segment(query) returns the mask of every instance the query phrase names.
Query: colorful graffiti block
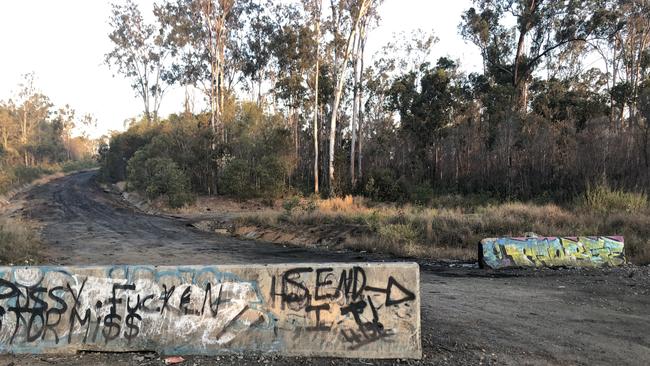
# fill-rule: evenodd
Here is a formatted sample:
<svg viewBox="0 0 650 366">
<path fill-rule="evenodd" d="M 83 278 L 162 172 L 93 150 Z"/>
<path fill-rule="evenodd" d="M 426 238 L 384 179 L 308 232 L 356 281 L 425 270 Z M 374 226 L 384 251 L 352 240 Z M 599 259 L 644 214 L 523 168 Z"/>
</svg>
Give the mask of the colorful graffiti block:
<svg viewBox="0 0 650 366">
<path fill-rule="evenodd" d="M 508 237 L 483 239 L 479 245 L 479 263 L 482 268 L 489 268 L 496 269 L 518 267 L 588 267 L 617 266 L 625 263 L 624 248 L 624 238 L 619 236 L 583 236 L 581 237 Z"/>
<path fill-rule="evenodd" d="M 381 358 L 421 358 L 420 327 L 419 266 L 407 263 L 347 264 L 329 264 L 153 267 L 149 266 L 70 267 L 0 267 L 0 353 L 72 353 L 84 350 L 101 351 L 156 351 L 162 354 L 207 354 L 252 352 L 288 355 Z"/>
</svg>

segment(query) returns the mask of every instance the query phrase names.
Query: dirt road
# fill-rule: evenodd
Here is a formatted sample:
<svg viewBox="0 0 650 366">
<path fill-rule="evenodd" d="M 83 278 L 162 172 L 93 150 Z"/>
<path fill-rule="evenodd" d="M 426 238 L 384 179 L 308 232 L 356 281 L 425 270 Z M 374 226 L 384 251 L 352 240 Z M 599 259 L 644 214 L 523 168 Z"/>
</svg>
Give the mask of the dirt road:
<svg viewBox="0 0 650 366">
<path fill-rule="evenodd" d="M 522 270 L 495 272 L 479 270 L 471 264 L 421 263 L 421 291 L 424 358 L 420 361 L 390 361 L 286 358 L 258 355 L 251 355 L 214 358 L 188 357 L 187 365 L 221 364 L 311 364 L 320 365 L 343 364 L 523 364 L 650 365 L 650 267 L 631 267 L 609 270 Z M 133 209 L 120 200 L 119 196 L 104 192 L 95 182 L 93 171 L 60 178 L 15 197 L 24 201 L 23 215 L 43 224 L 44 262 L 51 264 L 202 264 L 390 260 L 401 259 L 346 252 L 328 252 L 249 241 L 198 231 L 182 219 L 147 215 Z M 0 365 L 40 365 L 129 364 L 160 365 L 163 361 L 156 355 L 126 354 L 83 354 L 72 357 L 32 356 L 0 356 Z"/>
</svg>

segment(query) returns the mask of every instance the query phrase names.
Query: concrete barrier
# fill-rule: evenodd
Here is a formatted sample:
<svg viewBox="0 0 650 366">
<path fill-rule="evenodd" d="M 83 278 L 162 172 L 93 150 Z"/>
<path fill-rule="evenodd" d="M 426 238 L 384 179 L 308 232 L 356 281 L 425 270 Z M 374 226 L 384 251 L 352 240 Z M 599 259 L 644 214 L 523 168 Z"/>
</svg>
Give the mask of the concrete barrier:
<svg viewBox="0 0 650 366">
<path fill-rule="evenodd" d="M 625 263 L 624 248 L 624 237 L 616 236 L 607 237 L 601 236 L 583 236 L 581 237 L 508 237 L 483 239 L 479 245 L 479 263 L 482 268 L 489 268 L 496 269 L 518 267 L 589 267 L 618 266 Z"/>
<path fill-rule="evenodd" d="M 420 323 L 419 266 L 407 263 L 345 264 L 318 264 L 154 267 L 150 266 L 71 267 L 0 267 L 0 353 L 73 353 L 81 350 L 104 351 L 156 351 L 162 354 L 214 354 L 238 352 L 274 353 L 284 355 L 380 358 L 421 358 Z"/>
</svg>

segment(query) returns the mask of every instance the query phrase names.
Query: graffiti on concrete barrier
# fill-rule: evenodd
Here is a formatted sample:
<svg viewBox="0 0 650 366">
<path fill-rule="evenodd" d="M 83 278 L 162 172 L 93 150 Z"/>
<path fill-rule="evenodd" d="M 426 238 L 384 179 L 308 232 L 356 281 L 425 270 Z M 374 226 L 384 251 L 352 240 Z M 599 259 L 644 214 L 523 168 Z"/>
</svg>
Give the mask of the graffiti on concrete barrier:
<svg viewBox="0 0 650 366">
<path fill-rule="evenodd" d="M 479 261 L 481 266 L 495 269 L 513 267 L 556 267 L 560 266 L 575 267 L 588 267 L 617 266 L 625 263 L 624 248 L 624 238 L 619 236 L 582 236 L 580 237 L 535 237 L 513 238 L 508 237 L 483 239 L 479 245 Z"/>
<path fill-rule="evenodd" d="M 333 268 L 327 267 L 315 269 L 308 267 L 294 268 L 283 273 L 280 280 L 273 276 L 270 295 L 272 303 L 279 301 L 281 310 L 288 310 L 298 317 L 302 316 L 305 321 L 314 325 L 304 327 L 308 331 L 330 331 L 334 328 L 338 328 L 344 342 L 350 344 L 350 349 L 356 349 L 386 337 L 394 336 L 394 330 L 386 327 L 381 321 L 379 309 L 405 304 L 408 309 L 410 303 L 417 296 L 389 275 L 387 281 L 379 287 L 370 285 L 365 271 L 362 267 L 357 266 L 335 272 Z M 306 282 L 314 284 L 311 288 L 304 285 L 303 279 L 307 276 L 313 277 Z M 353 326 L 347 325 L 341 326 L 346 318 L 354 320 Z"/>
<path fill-rule="evenodd" d="M 417 265 L 388 265 L 382 264 L 338 265 L 267 266 L 175 267 L 123 266 L 77 268 L 71 267 L 0 267 L 0 351 L 33 353 L 90 350 L 124 351 L 133 350 L 154 350 L 169 354 L 210 354 L 248 350 L 289 354 L 379 357 L 413 357 L 420 354 L 418 280 Z"/>
</svg>

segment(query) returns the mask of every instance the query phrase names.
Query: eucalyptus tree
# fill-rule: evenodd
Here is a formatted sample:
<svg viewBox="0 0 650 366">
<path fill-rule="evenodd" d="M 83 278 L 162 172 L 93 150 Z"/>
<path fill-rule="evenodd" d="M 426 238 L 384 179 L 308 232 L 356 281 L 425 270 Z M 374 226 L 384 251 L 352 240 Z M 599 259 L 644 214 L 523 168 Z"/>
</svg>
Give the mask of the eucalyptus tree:
<svg viewBox="0 0 650 366">
<path fill-rule="evenodd" d="M 10 141 L 15 140 L 18 133 L 16 118 L 16 108 L 12 100 L 7 101 L 9 102 L 0 101 L 0 142 L 2 146 L 3 155 L 8 155 L 11 148 Z"/>
<path fill-rule="evenodd" d="M 342 8 L 334 5 L 334 1 L 332 0 L 333 23 L 334 39 L 335 43 L 343 41 L 340 54 L 335 44 L 335 52 L 333 65 L 333 73 L 336 80 L 333 97 L 330 124 L 328 174 L 329 192 L 330 196 L 334 194 L 333 189 L 335 170 L 334 162 L 335 158 L 335 148 L 338 114 L 343 93 L 343 88 L 346 81 L 346 73 L 348 69 L 348 63 L 353 51 L 353 43 L 362 21 L 373 4 L 373 0 L 357 0 L 349 2 L 346 7 Z M 344 35 L 341 25 L 348 26 Z M 347 24 L 343 24 L 343 19 L 347 19 Z M 346 11 L 346 17 L 342 12 Z"/>
<path fill-rule="evenodd" d="M 508 83 L 514 88 L 516 109 L 525 113 L 528 105 L 528 88 L 534 74 L 544 59 L 578 43 L 584 44 L 589 41 L 592 29 L 590 20 L 593 15 L 593 9 L 589 2 L 573 0 L 474 0 L 474 6 L 463 13 L 460 28 L 462 36 L 479 47 L 483 56 L 485 71 L 491 75 L 497 83 Z"/>
<path fill-rule="evenodd" d="M 435 158 L 431 159 L 431 152 L 435 145 L 438 135 L 442 129 L 453 123 L 453 112 L 459 99 L 458 66 L 454 61 L 446 58 L 440 58 L 435 67 L 431 67 L 427 62 L 423 63 L 417 73 L 413 71 L 407 73 L 396 78 L 387 92 L 388 96 L 387 104 L 390 109 L 398 112 L 400 119 L 400 129 L 405 138 L 405 147 L 413 152 L 409 153 L 411 170 L 406 172 L 411 179 L 422 180 L 426 177 L 433 184 L 436 174 Z"/>
<path fill-rule="evenodd" d="M 373 26 L 377 26 L 380 20 L 378 9 L 384 0 L 376 0 L 374 6 L 370 7 L 367 13 L 363 16 L 362 20 L 359 24 L 359 29 L 357 33 L 354 49 L 353 66 L 354 73 L 353 86 L 353 105 L 351 123 L 351 140 L 350 163 L 350 170 L 351 184 L 354 188 L 358 179 L 362 179 L 362 159 L 363 137 L 363 116 L 364 72 L 364 64 L 365 48 L 369 32 Z M 358 154 L 355 153 L 358 147 Z M 357 163 L 355 171 L 355 162 Z"/>
<path fill-rule="evenodd" d="M 650 76 L 650 15 L 650 2 L 643 0 L 624 1 L 620 0 L 610 4 L 609 12 L 616 21 L 616 31 L 611 33 L 609 41 L 614 54 L 612 69 L 613 74 L 618 76 L 618 81 L 614 80 L 613 84 L 612 97 L 621 105 L 619 120 L 623 119 L 625 106 L 628 106 L 630 120 L 634 121 L 637 116 L 641 88 Z"/>
<path fill-rule="evenodd" d="M 142 100 L 145 119 L 150 122 L 158 119 L 158 112 L 167 86 L 163 79 L 166 72 L 166 61 L 169 51 L 159 25 L 151 24 L 146 22 L 138 6 L 132 0 L 128 0 L 123 4 L 112 4 L 112 8 L 109 23 L 111 30 L 109 37 L 113 45 L 113 49 L 105 55 L 105 62 L 119 74 L 131 80 L 131 87 Z"/>
<path fill-rule="evenodd" d="M 300 8 L 295 5 L 279 6 L 276 12 L 280 18 L 271 42 L 271 49 L 276 63 L 277 73 L 275 84 L 275 93 L 277 98 L 283 101 L 288 110 L 288 120 L 293 132 L 296 163 L 299 153 L 300 117 L 297 112 L 306 105 L 308 86 L 307 73 L 315 62 L 314 58 L 315 54 L 313 51 L 315 47 L 313 32 L 304 20 Z"/>
<path fill-rule="evenodd" d="M 32 139 L 37 132 L 38 125 L 43 122 L 49 117 L 50 109 L 52 105 L 49 98 L 36 89 L 35 82 L 35 73 L 23 74 L 24 81 L 19 86 L 17 97 L 18 102 L 15 113 L 18 115 L 20 136 L 20 144 L 19 148 L 22 152 L 25 166 L 33 165 L 35 159 L 31 151 L 31 145 Z"/>
<path fill-rule="evenodd" d="M 76 125 L 75 122 L 75 110 L 67 104 L 57 110 L 55 114 L 53 122 L 59 125 L 61 130 L 64 144 L 66 148 L 67 160 L 71 159 L 70 143 L 72 132 Z"/>
<path fill-rule="evenodd" d="M 258 94 L 251 99 L 256 99 L 258 106 L 262 106 L 262 85 L 267 72 L 272 55 L 271 42 L 276 25 L 272 16 L 274 9 L 270 0 L 255 0 L 249 2 L 246 13 L 245 26 L 240 29 L 241 36 L 239 42 L 239 46 L 232 50 L 240 61 L 240 66 L 242 77 L 250 79 L 250 84 L 246 84 L 246 88 L 250 90 L 253 96 L 256 87 Z"/>
<path fill-rule="evenodd" d="M 171 82 L 199 87 L 205 93 L 210 109 L 210 125 L 213 133 L 223 132 L 222 114 L 224 109 L 228 85 L 228 79 L 234 76 L 231 47 L 233 43 L 231 39 L 232 30 L 240 27 L 239 17 L 246 8 L 246 0 L 177 0 L 163 3 L 154 7 L 154 12 L 162 26 L 174 56 L 174 62 L 166 77 Z"/>
<path fill-rule="evenodd" d="M 319 130 L 318 126 L 319 108 L 319 90 L 320 68 L 321 23 L 323 4 L 323 0 L 303 0 L 303 7 L 307 10 L 311 17 L 311 21 L 314 25 L 314 56 L 315 62 L 313 82 L 314 105 L 313 112 L 312 126 L 314 155 L 313 156 L 313 169 L 314 193 L 319 193 Z"/>
</svg>

